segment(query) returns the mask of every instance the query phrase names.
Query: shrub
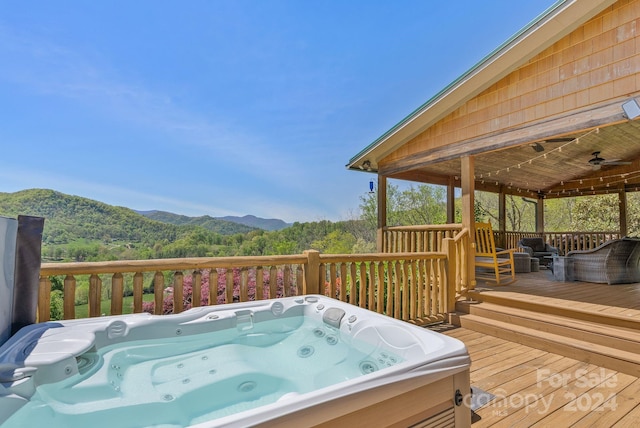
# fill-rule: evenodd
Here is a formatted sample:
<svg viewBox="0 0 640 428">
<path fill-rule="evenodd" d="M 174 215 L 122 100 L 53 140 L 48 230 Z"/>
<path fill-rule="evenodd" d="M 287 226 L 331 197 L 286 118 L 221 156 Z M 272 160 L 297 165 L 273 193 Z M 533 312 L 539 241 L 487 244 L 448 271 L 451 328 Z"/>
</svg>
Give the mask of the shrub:
<svg viewBox="0 0 640 428">
<path fill-rule="evenodd" d="M 250 301 L 263 299 L 269 296 L 271 276 L 268 270 L 263 270 L 263 288 L 261 296 L 260 291 L 256 289 L 256 269 L 248 269 L 247 294 Z M 221 304 L 225 303 L 225 294 L 227 279 L 226 277 L 227 273 L 227 269 L 217 269 L 218 275 L 217 287 L 215 288 L 215 304 Z M 211 294 L 210 279 L 210 270 L 206 269 L 202 271 L 201 282 L 201 305 L 205 306 L 210 304 L 210 298 L 214 298 Z M 192 308 L 193 294 L 193 276 L 190 274 L 183 277 L 183 304 L 184 310 Z M 233 276 L 233 302 L 240 302 L 240 289 L 242 282 L 242 269 L 235 268 L 230 271 Z M 174 299 L 173 287 L 169 286 L 164 289 L 163 308 L 163 314 L 169 314 L 173 313 Z M 271 297 L 284 297 L 284 274 L 282 270 L 278 270 L 276 281 L 277 287 L 276 296 Z M 155 302 L 143 302 L 143 311 L 154 314 Z M 292 290 L 287 294 L 296 294 L 295 285 L 295 276 L 292 268 L 290 282 Z"/>
</svg>

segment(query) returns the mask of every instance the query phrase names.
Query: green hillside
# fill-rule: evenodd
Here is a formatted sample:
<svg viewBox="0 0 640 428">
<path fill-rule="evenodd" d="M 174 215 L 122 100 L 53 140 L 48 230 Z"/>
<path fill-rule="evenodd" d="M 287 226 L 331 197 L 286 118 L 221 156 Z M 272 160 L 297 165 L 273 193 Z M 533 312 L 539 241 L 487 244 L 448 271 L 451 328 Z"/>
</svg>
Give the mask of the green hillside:
<svg viewBox="0 0 640 428">
<path fill-rule="evenodd" d="M 194 218 L 159 211 L 142 213 L 126 208 L 113 206 L 86 198 L 68 195 L 53 190 L 32 189 L 11 193 L 0 193 L 0 216 L 13 217 L 20 215 L 40 216 L 45 218 L 42 254 L 43 262 L 126 260 L 161 258 L 241 256 L 285 254 L 296 254 L 308 249 L 317 249 L 326 253 L 366 252 L 374 249 L 375 228 L 369 227 L 367 222 L 356 220 L 333 223 L 329 221 L 306 223 L 296 223 L 280 230 L 265 230 L 206 216 Z"/>
<path fill-rule="evenodd" d="M 219 227 L 220 232 L 205 229 L 196 225 L 174 225 L 150 219 L 128 208 L 117 207 L 82 197 L 67 195 L 56 191 L 44 189 L 30 189 L 13 193 L 0 193 L 0 215 L 14 218 L 20 215 L 40 216 L 45 218 L 45 226 L 43 236 L 43 258 L 55 260 L 92 260 L 170 257 L 205 256 L 217 255 L 217 251 L 226 244 L 224 234 L 241 233 L 247 227 L 230 223 Z"/>
</svg>

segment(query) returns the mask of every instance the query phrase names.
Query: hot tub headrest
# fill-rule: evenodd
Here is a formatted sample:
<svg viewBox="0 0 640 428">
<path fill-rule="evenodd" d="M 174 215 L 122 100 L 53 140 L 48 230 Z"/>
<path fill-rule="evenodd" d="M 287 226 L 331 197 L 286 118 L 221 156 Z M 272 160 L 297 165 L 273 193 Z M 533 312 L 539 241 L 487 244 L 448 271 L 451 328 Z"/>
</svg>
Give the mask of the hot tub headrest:
<svg viewBox="0 0 640 428">
<path fill-rule="evenodd" d="M 327 324 L 338 329 L 340 328 L 340 323 L 345 314 L 345 311 L 339 308 L 328 308 L 323 315 L 323 321 Z"/>
</svg>

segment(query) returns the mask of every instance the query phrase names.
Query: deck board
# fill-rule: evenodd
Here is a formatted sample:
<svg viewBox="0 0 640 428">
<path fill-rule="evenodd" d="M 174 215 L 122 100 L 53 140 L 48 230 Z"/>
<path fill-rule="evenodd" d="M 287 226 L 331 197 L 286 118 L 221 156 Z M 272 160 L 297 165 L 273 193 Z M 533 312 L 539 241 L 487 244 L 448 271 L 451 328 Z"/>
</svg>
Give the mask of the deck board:
<svg viewBox="0 0 640 428">
<path fill-rule="evenodd" d="M 640 418 L 640 379 L 631 375 L 618 372 L 571 358 L 462 328 L 455 328 L 443 332 L 466 343 L 472 360 L 470 373 L 472 385 L 494 394 L 496 398 L 475 412 L 473 427 L 523 427 L 527 426 L 624 427 L 636 427 Z M 532 306 L 542 303 L 555 307 L 568 308 L 595 314 L 604 314 L 628 320 L 640 323 L 640 284 L 623 284 L 613 285 L 578 282 L 561 282 L 552 280 L 550 271 L 543 271 L 518 275 L 516 283 L 500 286 L 493 286 L 479 283 L 477 290 L 484 296 L 505 296 Z"/>
</svg>

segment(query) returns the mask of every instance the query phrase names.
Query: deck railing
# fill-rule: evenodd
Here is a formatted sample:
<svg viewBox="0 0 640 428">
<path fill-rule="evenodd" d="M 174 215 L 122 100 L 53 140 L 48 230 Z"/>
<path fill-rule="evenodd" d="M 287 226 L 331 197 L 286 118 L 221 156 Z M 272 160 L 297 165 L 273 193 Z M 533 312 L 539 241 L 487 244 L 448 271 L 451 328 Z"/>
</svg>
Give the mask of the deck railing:
<svg viewBox="0 0 640 428">
<path fill-rule="evenodd" d="M 440 252 L 386 253 L 331 255 L 310 250 L 298 255 L 246 257 L 196 258 L 70 263 L 42 263 L 38 304 L 38 321 L 50 320 L 52 277 L 63 277 L 63 319 L 76 319 L 75 298 L 79 279 L 88 283 L 88 315 L 92 317 L 109 314 L 118 315 L 123 312 L 123 298 L 125 287 L 133 294 L 132 313 L 148 311 L 156 314 L 177 313 L 192 307 L 221 304 L 304 294 L 322 294 L 400 319 L 420 324 L 444 320 L 453 309 L 457 297 L 464 288 L 465 274 L 460 272 L 460 267 L 466 265 L 457 258 L 464 257 L 464 234 L 447 239 Z M 109 292 L 110 310 L 105 313 L 101 310 L 103 287 Z M 153 287 L 153 302 L 143 302 L 143 292 Z"/>
<path fill-rule="evenodd" d="M 618 239 L 622 237 L 619 232 L 551 232 L 553 233 L 546 232 L 545 235 L 546 240 L 551 245 L 559 249 L 560 254 L 564 254 L 574 250 L 589 250 L 597 247 L 605 242 L 614 239 Z"/>
<path fill-rule="evenodd" d="M 589 250 L 594 248 L 609 240 L 622 238 L 620 232 L 577 232 L 573 231 L 561 232 L 545 232 L 544 234 L 532 232 L 506 232 L 502 235 L 500 232 L 494 231 L 496 241 L 505 244 L 497 244 L 507 248 L 517 248 L 518 241 L 525 237 L 543 237 L 547 243 L 554 247 L 558 248 L 560 254 L 563 255 L 575 250 Z"/>
<path fill-rule="evenodd" d="M 386 227 L 382 229 L 382 252 L 386 253 L 409 252 L 422 252 L 443 251 L 443 240 L 446 238 L 452 238 L 462 230 L 462 224 L 443 224 L 441 225 L 396 226 L 392 227 Z"/>
<path fill-rule="evenodd" d="M 454 276 L 453 284 L 455 285 L 455 293 L 453 293 L 453 299 L 449 302 L 454 305 L 457 299 L 464 298 L 466 292 L 473 289 L 475 284 L 472 283 L 469 277 L 469 257 L 471 249 L 470 242 L 470 234 L 468 229 L 463 228 L 452 238 L 448 238 L 444 239 L 445 250 L 447 254 L 447 259 L 449 263 L 450 274 Z"/>
</svg>

